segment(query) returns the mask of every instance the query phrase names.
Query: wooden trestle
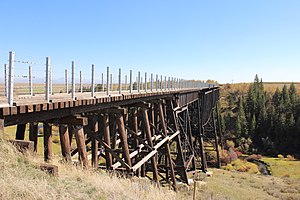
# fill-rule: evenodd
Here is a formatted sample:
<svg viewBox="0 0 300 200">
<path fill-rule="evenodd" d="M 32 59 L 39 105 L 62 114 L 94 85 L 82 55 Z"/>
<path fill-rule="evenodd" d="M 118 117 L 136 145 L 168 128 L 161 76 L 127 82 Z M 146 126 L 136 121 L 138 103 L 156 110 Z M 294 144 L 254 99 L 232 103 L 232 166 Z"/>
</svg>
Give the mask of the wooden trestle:
<svg viewBox="0 0 300 200">
<path fill-rule="evenodd" d="M 47 162 L 52 160 L 52 125 L 59 126 L 59 132 L 62 157 L 65 162 L 71 164 L 72 158 L 76 155 L 80 164 L 84 167 L 102 168 L 109 170 L 120 170 L 131 176 L 147 177 L 153 180 L 158 186 L 162 184 L 170 184 L 176 190 L 177 181 L 188 183 L 188 171 L 193 171 L 200 168 L 204 173 L 207 169 L 207 158 L 205 146 L 208 138 L 213 140 L 214 149 L 218 155 L 218 167 L 220 164 L 218 151 L 219 135 L 213 112 L 219 98 L 219 88 L 207 88 L 196 91 L 187 91 L 164 95 L 153 96 L 149 98 L 137 98 L 133 100 L 125 100 L 121 103 L 107 102 L 105 106 L 92 109 L 79 108 L 77 113 L 67 111 L 72 114 L 57 117 L 53 115 L 46 120 L 40 121 L 34 117 L 26 119 L 18 119 L 22 124 L 17 125 L 16 139 L 24 140 L 24 136 L 26 123 L 30 123 L 29 134 L 30 141 L 34 141 L 36 149 L 38 130 L 38 122 L 43 122 L 44 130 L 44 157 Z M 76 140 L 76 148 L 70 147 L 73 136 Z M 8 125 L 12 125 L 12 119 L 8 117 Z M 4 116 L 0 124 L 6 124 Z"/>
</svg>

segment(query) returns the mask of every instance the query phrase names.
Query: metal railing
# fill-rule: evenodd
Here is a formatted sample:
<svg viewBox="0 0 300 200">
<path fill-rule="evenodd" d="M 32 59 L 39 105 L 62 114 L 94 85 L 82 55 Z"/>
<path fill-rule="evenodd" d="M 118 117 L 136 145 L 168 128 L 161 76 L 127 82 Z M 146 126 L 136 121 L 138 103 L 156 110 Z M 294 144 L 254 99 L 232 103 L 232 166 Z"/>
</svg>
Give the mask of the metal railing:
<svg viewBox="0 0 300 200">
<path fill-rule="evenodd" d="M 53 94 L 62 93 L 69 95 L 74 101 L 76 98 L 78 93 L 91 93 L 90 98 L 95 98 L 97 94 L 101 93 L 103 95 L 116 95 L 138 93 L 144 92 L 148 93 L 160 91 L 167 91 L 187 89 L 197 88 L 212 87 L 217 86 L 217 84 L 210 84 L 197 80 L 187 80 L 175 77 L 165 76 L 151 73 L 149 78 L 147 72 L 145 72 L 143 78 L 140 71 L 137 72 L 136 81 L 133 81 L 133 71 L 129 69 L 129 75 L 126 74 L 119 68 L 117 76 L 115 76 L 111 73 L 109 65 L 106 69 L 106 83 L 104 79 L 105 73 L 101 72 L 101 82 L 96 85 L 95 76 L 95 65 L 91 65 L 91 70 L 90 77 L 88 81 L 90 83 L 84 83 L 82 70 L 79 71 L 79 83 L 76 83 L 75 64 L 74 60 L 71 63 L 71 81 L 69 80 L 68 69 L 65 69 L 64 79 L 64 83 L 53 83 L 53 73 L 51 65 L 50 58 L 46 56 L 45 71 L 45 83 L 33 84 L 33 73 L 34 69 L 29 65 L 28 72 L 27 80 L 26 82 L 15 85 L 14 79 L 15 79 L 14 73 L 15 53 L 11 51 L 9 54 L 9 64 L 4 64 L 4 94 L 7 98 L 9 107 L 13 105 L 14 99 L 21 95 L 27 95 L 32 96 L 44 94 L 44 100 L 49 103 Z M 113 77 L 117 77 L 117 81 L 113 81 Z M 71 83 L 71 87 L 69 87 L 69 81 Z M 127 82 L 129 76 L 129 83 Z"/>
</svg>

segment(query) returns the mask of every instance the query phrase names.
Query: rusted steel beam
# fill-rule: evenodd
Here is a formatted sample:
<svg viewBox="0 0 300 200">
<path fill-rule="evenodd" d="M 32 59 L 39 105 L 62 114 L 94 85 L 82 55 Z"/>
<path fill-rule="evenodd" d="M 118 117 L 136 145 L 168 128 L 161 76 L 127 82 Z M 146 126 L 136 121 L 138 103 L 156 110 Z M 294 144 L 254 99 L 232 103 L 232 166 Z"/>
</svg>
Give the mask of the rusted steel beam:
<svg viewBox="0 0 300 200">
<path fill-rule="evenodd" d="M 59 131 L 61 147 L 61 151 L 63 158 L 63 160 L 70 164 L 72 162 L 71 157 L 71 147 L 69 137 L 68 126 L 66 125 L 59 125 Z"/>
<path fill-rule="evenodd" d="M 32 122 L 34 123 L 30 123 L 29 126 L 29 140 L 34 142 L 34 152 L 37 152 L 38 135 L 38 123 L 36 122 Z"/>
<path fill-rule="evenodd" d="M 16 136 L 16 140 L 24 140 L 25 138 L 25 134 L 26 124 L 19 124 L 17 125 Z"/>
<path fill-rule="evenodd" d="M 74 132 L 77 146 L 79 155 L 80 157 L 80 162 L 83 166 L 85 168 L 89 167 L 88 166 L 88 161 L 86 148 L 85 141 L 83 126 L 79 126 L 79 125 L 74 127 Z"/>
<path fill-rule="evenodd" d="M 43 124 L 44 140 L 44 160 L 47 162 L 51 162 L 52 160 L 53 153 L 52 144 L 52 125 L 48 124 L 50 123 L 44 122 Z"/>
</svg>

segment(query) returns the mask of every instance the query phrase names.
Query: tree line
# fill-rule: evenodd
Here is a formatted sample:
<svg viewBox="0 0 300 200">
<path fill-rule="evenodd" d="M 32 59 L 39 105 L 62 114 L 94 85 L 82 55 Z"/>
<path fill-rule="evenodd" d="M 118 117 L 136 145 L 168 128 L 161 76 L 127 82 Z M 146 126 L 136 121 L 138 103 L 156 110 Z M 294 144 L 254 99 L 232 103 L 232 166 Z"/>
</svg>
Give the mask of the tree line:
<svg viewBox="0 0 300 200">
<path fill-rule="evenodd" d="M 250 84 L 247 92 L 237 91 L 229 93 L 225 99 L 227 106 L 222 108 L 221 123 L 223 132 L 225 132 L 225 137 L 233 139 L 240 150 L 245 152 L 256 151 L 267 154 L 276 154 L 280 153 L 287 154 L 289 153 L 296 154 L 300 152 L 300 99 L 293 82 L 290 86 L 284 85 L 281 91 L 278 87 L 274 93 L 268 92 L 264 89 L 264 85 L 261 79 L 256 75 L 253 83 Z"/>
</svg>

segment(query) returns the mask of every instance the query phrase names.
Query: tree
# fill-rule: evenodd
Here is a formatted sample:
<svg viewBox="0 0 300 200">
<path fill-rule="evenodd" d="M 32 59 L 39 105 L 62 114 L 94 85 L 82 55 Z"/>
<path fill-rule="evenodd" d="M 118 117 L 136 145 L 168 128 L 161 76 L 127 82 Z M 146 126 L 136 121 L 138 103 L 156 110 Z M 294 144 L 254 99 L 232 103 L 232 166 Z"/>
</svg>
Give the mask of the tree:
<svg viewBox="0 0 300 200">
<path fill-rule="evenodd" d="M 254 114 L 252 117 L 251 123 L 249 129 L 249 134 L 254 135 L 256 130 L 256 118 Z"/>
<path fill-rule="evenodd" d="M 245 115 L 243 103 L 243 99 L 241 98 L 239 98 L 238 114 L 237 119 L 236 132 L 238 137 L 247 136 L 248 136 L 248 132 L 246 116 Z"/>
<path fill-rule="evenodd" d="M 285 84 L 282 90 L 282 99 L 285 109 L 285 110 L 289 110 L 290 108 L 290 97 L 288 89 L 286 85 Z"/>
<path fill-rule="evenodd" d="M 296 105 L 298 101 L 296 88 L 294 84 L 295 83 L 292 83 L 289 88 L 289 92 L 291 107 L 293 113 L 295 114 Z"/>
<path fill-rule="evenodd" d="M 253 83 L 250 84 L 246 95 L 240 89 L 232 91 L 228 91 L 228 97 L 223 99 L 232 104 L 226 104 L 225 113 L 223 115 L 226 122 L 226 130 L 228 135 L 233 134 L 236 136 L 236 143 L 242 149 L 246 149 L 244 144 L 252 144 L 244 141 L 248 139 L 253 142 L 252 147 L 261 151 L 268 151 L 270 153 L 274 153 L 295 154 L 300 152 L 300 99 L 294 83 L 292 83 L 288 88 L 286 85 L 280 89 L 277 87 L 275 92 L 273 93 L 265 91 L 264 84 L 260 78 L 256 75 Z M 228 86 L 226 89 L 231 90 Z"/>
</svg>

